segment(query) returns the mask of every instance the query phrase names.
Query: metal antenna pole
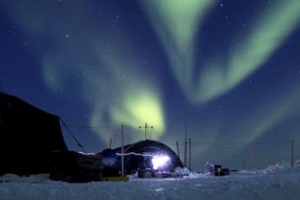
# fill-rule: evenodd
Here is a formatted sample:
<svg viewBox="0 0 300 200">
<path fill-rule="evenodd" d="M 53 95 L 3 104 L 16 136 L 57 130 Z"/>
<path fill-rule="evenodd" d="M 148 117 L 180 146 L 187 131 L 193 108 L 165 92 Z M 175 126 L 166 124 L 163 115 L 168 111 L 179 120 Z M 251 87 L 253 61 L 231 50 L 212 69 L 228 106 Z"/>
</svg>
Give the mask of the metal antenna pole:
<svg viewBox="0 0 300 200">
<path fill-rule="evenodd" d="M 186 123 L 184 127 L 185 127 L 185 131 L 184 146 L 184 165 L 186 168 L 187 164 L 187 130 Z"/>
<path fill-rule="evenodd" d="M 147 123 L 145 123 L 145 141 L 147 138 Z"/>
<path fill-rule="evenodd" d="M 180 154 L 178 141 L 176 141 L 177 153 L 178 157 L 180 157 Z"/>
<path fill-rule="evenodd" d="M 291 144 L 291 168 L 293 168 L 294 162 L 294 142 L 292 139 Z"/>
<path fill-rule="evenodd" d="M 140 128 L 144 128 L 145 130 L 145 141 L 147 138 L 147 130 L 148 128 L 152 128 L 153 130 L 153 126 L 148 126 L 146 122 L 144 127 L 140 126 L 138 127 Z"/>
<path fill-rule="evenodd" d="M 189 170 L 191 170 L 191 138 L 189 138 Z"/>
<path fill-rule="evenodd" d="M 122 141 L 121 152 L 122 152 L 121 159 L 121 174 L 123 178 L 124 174 L 124 125 L 122 124 L 121 128 L 122 132 L 121 130 L 122 137 L 121 135 L 122 139 L 121 137 Z"/>
<path fill-rule="evenodd" d="M 110 138 L 110 143 L 109 148 L 112 149 L 112 138 Z"/>
</svg>

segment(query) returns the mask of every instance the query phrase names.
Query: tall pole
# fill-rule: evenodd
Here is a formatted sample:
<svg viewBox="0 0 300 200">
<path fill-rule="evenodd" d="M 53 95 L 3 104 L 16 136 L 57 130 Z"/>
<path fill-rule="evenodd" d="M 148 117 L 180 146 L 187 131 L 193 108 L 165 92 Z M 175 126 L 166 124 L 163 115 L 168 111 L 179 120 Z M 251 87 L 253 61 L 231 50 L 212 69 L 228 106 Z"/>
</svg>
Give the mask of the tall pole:
<svg viewBox="0 0 300 200">
<path fill-rule="evenodd" d="M 191 170 L 191 138 L 189 138 L 189 170 Z"/>
<path fill-rule="evenodd" d="M 122 138 L 121 153 L 122 151 L 121 160 L 121 175 L 124 176 L 124 126 L 122 123 L 121 128 Z"/>
<path fill-rule="evenodd" d="M 186 168 L 187 164 L 187 128 L 185 123 L 185 131 L 184 146 L 184 165 Z"/>
<path fill-rule="evenodd" d="M 249 150 L 251 162 L 251 169 L 254 169 L 254 154 L 252 146 L 251 148 L 250 146 Z"/>
<path fill-rule="evenodd" d="M 292 139 L 291 144 L 291 168 L 293 168 L 294 162 L 294 142 Z"/>
<path fill-rule="evenodd" d="M 138 127 L 140 128 L 144 128 L 145 130 L 145 141 L 147 138 L 147 130 L 148 128 L 152 128 L 153 130 L 153 126 L 148 126 L 146 122 L 144 127 L 140 126 Z"/>
<path fill-rule="evenodd" d="M 179 146 L 178 141 L 176 141 L 177 153 L 178 157 L 180 157 Z"/>
<path fill-rule="evenodd" d="M 147 123 L 145 123 L 145 129 L 144 127 L 145 131 L 145 141 L 147 138 Z"/>
</svg>

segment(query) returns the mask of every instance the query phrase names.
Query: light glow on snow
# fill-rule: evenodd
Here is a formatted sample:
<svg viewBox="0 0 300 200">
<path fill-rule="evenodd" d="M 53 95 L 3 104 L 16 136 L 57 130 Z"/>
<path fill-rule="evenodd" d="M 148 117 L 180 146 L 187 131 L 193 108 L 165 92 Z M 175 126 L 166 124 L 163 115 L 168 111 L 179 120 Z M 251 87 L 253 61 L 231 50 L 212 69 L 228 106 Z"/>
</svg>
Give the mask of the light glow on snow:
<svg viewBox="0 0 300 200">
<path fill-rule="evenodd" d="M 169 161 L 170 161 L 170 157 L 166 155 L 155 155 L 148 153 L 140 153 L 130 152 L 128 153 L 123 153 L 124 156 L 132 155 L 148 157 L 152 157 L 152 160 L 151 161 L 153 165 L 153 169 L 156 170 L 160 168 L 161 167 L 166 166 Z M 123 154 L 121 153 L 116 153 L 116 155 L 120 156 Z"/>
<path fill-rule="evenodd" d="M 153 169 L 155 170 L 166 165 L 170 160 L 170 157 L 169 157 L 165 155 L 157 155 L 152 158 Z"/>
</svg>

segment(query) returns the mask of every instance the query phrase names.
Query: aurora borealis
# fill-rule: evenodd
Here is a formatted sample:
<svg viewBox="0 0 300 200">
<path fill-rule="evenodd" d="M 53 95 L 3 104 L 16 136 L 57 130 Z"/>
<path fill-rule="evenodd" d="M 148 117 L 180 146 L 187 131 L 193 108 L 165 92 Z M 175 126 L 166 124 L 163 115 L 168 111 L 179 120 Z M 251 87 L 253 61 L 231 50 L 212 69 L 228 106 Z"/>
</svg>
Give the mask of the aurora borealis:
<svg viewBox="0 0 300 200">
<path fill-rule="evenodd" d="M 17 96 L 46 111 L 60 116 L 89 152 L 99 152 L 108 147 L 111 138 L 113 147 L 120 146 L 121 124 L 125 126 L 125 144 L 144 139 L 144 129 L 138 128 L 146 123 L 153 127 L 149 132 L 149 138 L 161 141 L 176 151 L 176 140 L 180 145 L 180 155 L 182 159 L 184 135 L 192 139 L 192 168 L 200 170 L 206 161 L 217 162 L 234 168 L 265 166 L 281 160 L 289 160 L 290 140 L 295 141 L 295 156 L 300 156 L 300 129 L 300 44 L 300 2 L 296 0 L 256 0 L 250 1 L 228 0 L 99 0 L 52 0 L 46 1 L 28 0 L 0 1 L 1 24 L 0 89 L 5 92 Z M 78 150 L 68 133 L 64 133 L 70 148 Z"/>
</svg>

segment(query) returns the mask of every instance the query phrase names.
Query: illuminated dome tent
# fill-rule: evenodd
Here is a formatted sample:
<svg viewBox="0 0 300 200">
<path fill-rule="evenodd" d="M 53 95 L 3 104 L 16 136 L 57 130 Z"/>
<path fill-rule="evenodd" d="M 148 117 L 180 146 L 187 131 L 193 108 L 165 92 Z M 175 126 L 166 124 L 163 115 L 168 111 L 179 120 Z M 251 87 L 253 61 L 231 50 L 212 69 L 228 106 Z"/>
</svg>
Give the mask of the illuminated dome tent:
<svg viewBox="0 0 300 200">
<path fill-rule="evenodd" d="M 184 167 L 180 159 L 174 151 L 166 145 L 160 142 L 152 140 L 144 140 L 135 143 L 124 146 L 124 175 L 133 174 L 139 170 L 149 169 L 150 170 L 165 171 L 174 172 L 175 168 L 180 167 Z M 116 161 L 113 166 L 121 171 L 122 150 L 121 146 L 117 148 L 112 150 L 118 155 Z"/>
</svg>

